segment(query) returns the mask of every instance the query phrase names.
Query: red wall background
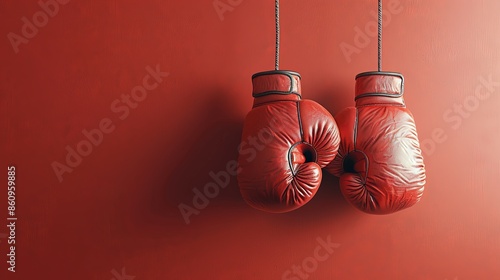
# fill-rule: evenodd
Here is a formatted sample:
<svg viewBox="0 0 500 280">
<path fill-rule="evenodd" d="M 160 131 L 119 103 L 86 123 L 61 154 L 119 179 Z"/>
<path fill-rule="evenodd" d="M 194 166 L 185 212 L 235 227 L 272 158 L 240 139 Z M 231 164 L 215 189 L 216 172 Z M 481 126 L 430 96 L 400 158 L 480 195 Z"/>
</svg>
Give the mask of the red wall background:
<svg viewBox="0 0 500 280">
<path fill-rule="evenodd" d="M 384 8 L 394 5 L 384 29 L 384 69 L 405 74 L 405 99 L 416 120 L 427 170 L 427 188 L 421 203 L 407 210 L 388 216 L 369 216 L 354 209 L 341 196 L 336 178 L 326 173 L 317 196 L 303 208 L 287 214 L 266 214 L 248 207 L 240 197 L 235 177 L 230 175 L 230 183 L 186 224 L 178 208 L 181 203 L 193 206 L 194 189 L 200 190 L 214 180 L 208 173 L 224 171 L 227 163 L 237 158 L 243 120 L 252 105 L 250 76 L 256 72 L 272 69 L 274 56 L 274 1 L 216 0 L 222 12 L 218 13 L 213 0 L 195 1 L 93 1 L 59 0 L 58 9 L 51 5 L 52 16 L 43 16 L 38 1 L 0 1 L 0 55 L 0 155 L 1 163 L 0 222 L 7 224 L 7 166 L 16 166 L 16 273 L 7 272 L 8 236 L 7 226 L 0 226 L 0 279 L 307 279 L 494 279 L 500 277 L 500 187 L 500 150 L 497 139 L 500 135 L 500 30 L 500 2 L 492 0 L 475 1 L 385 0 Z M 302 73 L 303 96 L 320 102 L 333 113 L 353 103 L 354 75 L 376 68 L 376 37 L 358 35 L 375 22 L 376 0 L 281 1 L 282 46 L 280 67 Z M 138 102 L 124 103 L 121 95 L 128 95 L 148 74 L 147 67 L 170 73 Z M 54 161 L 66 165 L 67 149 L 77 149 L 90 153 L 63 173 L 61 183 L 53 168 Z M 103 120 L 107 131 L 90 152 L 85 149 L 83 130 L 96 132 Z M 338 244 L 323 260 L 313 260 L 320 238 Z M 35 14 L 37 31 L 24 27 L 23 16 L 32 23 Z M 357 49 L 348 57 L 341 50 L 348 45 Z M 300 267 L 304 274 L 293 274 L 293 265 Z"/>
</svg>

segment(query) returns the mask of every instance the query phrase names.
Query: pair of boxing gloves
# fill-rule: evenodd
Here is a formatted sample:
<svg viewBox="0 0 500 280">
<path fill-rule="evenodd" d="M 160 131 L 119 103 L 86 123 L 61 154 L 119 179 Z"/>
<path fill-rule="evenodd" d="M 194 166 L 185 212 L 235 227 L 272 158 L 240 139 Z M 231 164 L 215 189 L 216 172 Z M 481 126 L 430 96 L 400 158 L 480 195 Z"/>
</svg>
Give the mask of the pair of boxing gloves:
<svg viewBox="0 0 500 280">
<path fill-rule="evenodd" d="M 341 192 L 351 205 L 364 212 L 374 214 L 388 214 L 410 207 L 419 201 L 424 191 L 425 171 L 415 124 L 412 114 L 406 107 L 403 97 L 404 79 L 401 74 L 388 72 L 364 72 L 355 77 L 355 106 L 343 109 L 334 117 L 321 105 L 311 100 L 302 99 L 300 75 L 295 72 L 277 70 L 257 73 L 252 76 L 254 106 L 245 119 L 238 162 L 239 166 L 238 183 L 243 198 L 252 207 L 268 212 L 281 213 L 294 210 L 306 204 L 313 198 L 321 184 L 323 168 L 339 178 Z"/>
</svg>

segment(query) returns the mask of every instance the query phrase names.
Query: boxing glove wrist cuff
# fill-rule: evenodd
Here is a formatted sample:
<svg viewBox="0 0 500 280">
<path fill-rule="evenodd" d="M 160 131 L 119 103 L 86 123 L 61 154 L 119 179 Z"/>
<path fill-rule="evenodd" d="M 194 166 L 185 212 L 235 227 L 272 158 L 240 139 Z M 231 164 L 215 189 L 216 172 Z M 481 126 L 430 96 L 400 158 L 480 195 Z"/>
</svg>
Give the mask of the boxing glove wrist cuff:
<svg viewBox="0 0 500 280">
<path fill-rule="evenodd" d="M 381 104 L 385 103 L 390 104 L 404 105 L 403 95 L 404 87 L 404 78 L 402 74 L 393 72 L 379 72 L 376 71 L 372 72 L 367 72 L 361 73 L 356 76 L 355 97 L 356 105 L 361 106 L 359 105 Z"/>
<path fill-rule="evenodd" d="M 301 84 L 300 82 L 301 76 L 296 72 L 284 70 L 275 70 L 273 71 L 269 71 L 256 73 L 252 77 L 253 90 L 252 95 L 255 99 L 254 105 L 266 102 L 288 100 L 295 101 L 301 99 Z"/>
</svg>

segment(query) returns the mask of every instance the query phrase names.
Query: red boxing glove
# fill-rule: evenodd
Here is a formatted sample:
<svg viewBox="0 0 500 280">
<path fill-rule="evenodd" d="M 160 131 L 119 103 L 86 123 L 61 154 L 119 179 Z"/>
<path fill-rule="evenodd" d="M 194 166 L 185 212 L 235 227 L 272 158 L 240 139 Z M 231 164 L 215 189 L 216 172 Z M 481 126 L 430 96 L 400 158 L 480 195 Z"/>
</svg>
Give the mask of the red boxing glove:
<svg viewBox="0 0 500 280">
<path fill-rule="evenodd" d="M 373 214 L 389 214 L 410 207 L 419 201 L 423 193 L 426 175 L 415 124 L 412 115 L 405 105 L 403 97 L 404 78 L 400 73 L 378 72 L 367 72 L 356 75 L 355 100 L 357 106 L 344 109 L 336 115 L 341 136 L 341 143 L 337 156 L 327 168 L 330 173 L 340 177 L 340 187 L 343 194 L 350 203 L 362 211 Z"/>
<path fill-rule="evenodd" d="M 340 140 L 336 123 L 330 113 L 316 102 L 308 100 L 301 100 L 300 74 L 289 71 L 268 71 L 252 75 L 254 101 L 253 108 L 248 114 L 245 120 L 242 136 L 242 142 L 239 148 L 239 159 L 238 180 L 240 191 L 245 201 L 253 207 L 264 211 L 278 213 L 291 211 L 304 205 L 315 195 L 321 182 L 322 176 L 322 168 L 332 161 L 337 152 Z"/>
</svg>

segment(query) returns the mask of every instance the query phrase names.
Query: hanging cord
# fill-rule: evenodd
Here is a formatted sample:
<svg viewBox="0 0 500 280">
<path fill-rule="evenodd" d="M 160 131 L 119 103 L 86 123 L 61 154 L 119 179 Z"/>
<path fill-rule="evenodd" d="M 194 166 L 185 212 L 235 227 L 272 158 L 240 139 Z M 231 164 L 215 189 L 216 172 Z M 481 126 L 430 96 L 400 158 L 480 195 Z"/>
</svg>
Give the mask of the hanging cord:
<svg viewBox="0 0 500 280">
<path fill-rule="evenodd" d="M 380 73 L 382 66 L 382 0 L 378 0 L 378 70 Z"/>
<path fill-rule="evenodd" d="M 279 58 L 280 38 L 280 33 L 279 14 L 279 0 L 275 0 L 275 15 L 276 33 L 276 37 L 275 56 L 275 70 L 279 70 Z"/>
</svg>

